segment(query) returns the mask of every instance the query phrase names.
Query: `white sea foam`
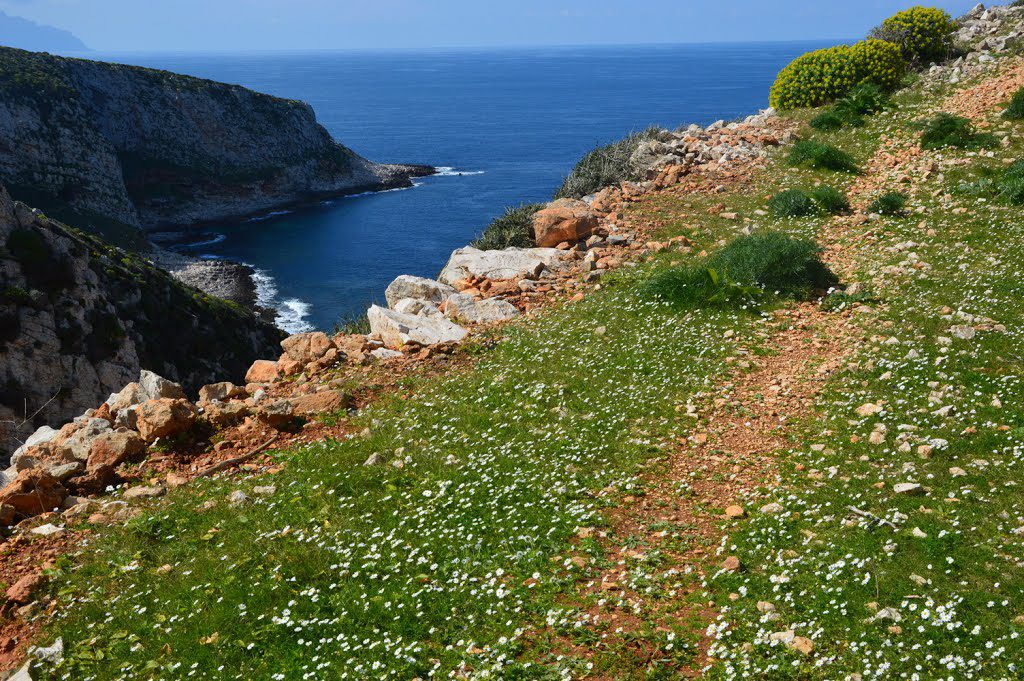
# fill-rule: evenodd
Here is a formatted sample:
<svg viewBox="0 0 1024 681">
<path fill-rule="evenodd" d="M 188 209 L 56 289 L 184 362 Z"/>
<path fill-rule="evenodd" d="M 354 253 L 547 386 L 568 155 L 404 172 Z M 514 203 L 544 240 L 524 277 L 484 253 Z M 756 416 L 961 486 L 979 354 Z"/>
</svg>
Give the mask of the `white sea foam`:
<svg viewBox="0 0 1024 681">
<path fill-rule="evenodd" d="M 287 332 L 292 334 L 315 330 L 313 326 L 306 318 L 312 306 L 298 299 L 280 299 L 275 279 L 265 270 L 253 267 L 253 280 L 256 288 L 258 306 L 276 310 L 275 324 Z"/>
<path fill-rule="evenodd" d="M 453 176 L 464 176 L 481 175 L 485 173 L 485 171 L 467 171 L 459 170 L 453 167 L 446 167 L 442 166 L 436 168 L 435 176 L 440 176 L 444 177 Z"/>
<path fill-rule="evenodd" d="M 289 214 L 293 212 L 292 210 L 279 210 L 277 211 L 273 211 L 257 216 L 250 218 L 247 222 L 257 222 L 266 220 L 283 215 Z"/>
</svg>

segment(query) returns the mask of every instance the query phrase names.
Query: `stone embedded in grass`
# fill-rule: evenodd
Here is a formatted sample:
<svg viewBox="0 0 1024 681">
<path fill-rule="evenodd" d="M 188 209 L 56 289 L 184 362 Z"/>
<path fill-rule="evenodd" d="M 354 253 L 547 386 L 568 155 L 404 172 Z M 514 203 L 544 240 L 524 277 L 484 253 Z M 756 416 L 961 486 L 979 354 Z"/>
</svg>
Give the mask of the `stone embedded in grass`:
<svg viewBox="0 0 1024 681">
<path fill-rule="evenodd" d="M 743 518 L 746 514 L 744 510 L 741 506 L 737 505 L 729 505 L 725 510 L 725 515 L 730 518 Z"/>
<path fill-rule="evenodd" d="M 742 565 L 738 556 L 729 556 L 721 563 L 721 568 L 729 572 L 737 572 L 742 569 Z"/>
<path fill-rule="evenodd" d="M 123 498 L 128 499 L 153 498 L 162 496 L 166 493 L 166 489 L 161 486 L 137 486 L 129 489 L 124 493 Z"/>
<path fill-rule="evenodd" d="M 899 483 L 893 486 L 893 491 L 898 494 L 906 496 L 916 496 L 923 495 L 925 491 L 921 484 L 905 482 L 907 483 Z"/>
<path fill-rule="evenodd" d="M 767 515 L 772 515 L 777 514 L 783 512 L 784 508 L 781 504 L 774 502 L 763 505 L 760 509 L 760 512 Z"/>
</svg>

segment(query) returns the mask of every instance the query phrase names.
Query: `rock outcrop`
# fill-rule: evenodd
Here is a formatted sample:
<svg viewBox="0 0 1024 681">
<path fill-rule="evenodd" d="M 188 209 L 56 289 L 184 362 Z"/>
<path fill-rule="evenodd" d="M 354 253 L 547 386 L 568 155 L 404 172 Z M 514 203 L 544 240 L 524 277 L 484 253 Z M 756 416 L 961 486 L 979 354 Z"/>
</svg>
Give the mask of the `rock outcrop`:
<svg viewBox="0 0 1024 681">
<path fill-rule="evenodd" d="M 78 227 L 95 231 L 118 245 L 136 246 L 139 228 L 182 225 L 235 218 L 326 196 L 410 185 L 410 176 L 433 173 L 431 168 L 374 164 L 333 140 L 319 123 L 308 104 L 258 93 L 241 87 L 150 69 L 0 48 L 0 178 L 12 195 Z"/>
<path fill-rule="evenodd" d="M 20 203 L 14 203 L 0 185 L 0 457 L 10 454 L 37 426 L 60 423 L 103 401 L 140 375 L 140 369 L 150 369 L 195 391 L 204 384 L 231 379 L 240 380 L 254 359 L 276 353 L 282 333 L 238 305 L 216 299 L 183 284 L 145 260 L 50 219 Z M 165 382 L 143 374 L 143 384 L 132 384 L 147 399 L 184 397 Z"/>
</svg>

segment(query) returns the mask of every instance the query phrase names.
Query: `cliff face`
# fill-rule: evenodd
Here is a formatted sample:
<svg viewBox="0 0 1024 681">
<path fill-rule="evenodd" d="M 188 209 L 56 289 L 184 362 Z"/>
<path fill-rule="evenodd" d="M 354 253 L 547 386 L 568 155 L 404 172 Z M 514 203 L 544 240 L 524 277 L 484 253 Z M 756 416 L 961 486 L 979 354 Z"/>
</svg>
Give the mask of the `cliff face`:
<svg viewBox="0 0 1024 681">
<path fill-rule="evenodd" d="M 305 103 L 277 98 L 236 86 L 155 70 L 0 48 L 0 179 L 7 184 L 12 195 L 129 246 L 139 227 L 177 226 L 239 217 L 323 196 L 409 185 L 409 176 L 422 173 L 424 168 L 375 164 L 334 141 Z"/>
<path fill-rule="evenodd" d="M 183 284 L 141 258 L 50 219 L 20 203 L 14 203 L 0 185 L 0 455 L 13 451 L 17 441 L 39 425 L 64 422 L 103 401 L 109 395 L 137 377 L 141 368 L 148 369 L 177 382 L 194 391 L 208 382 L 242 379 L 255 358 L 278 355 L 282 333 L 240 306 L 214 298 Z"/>
</svg>

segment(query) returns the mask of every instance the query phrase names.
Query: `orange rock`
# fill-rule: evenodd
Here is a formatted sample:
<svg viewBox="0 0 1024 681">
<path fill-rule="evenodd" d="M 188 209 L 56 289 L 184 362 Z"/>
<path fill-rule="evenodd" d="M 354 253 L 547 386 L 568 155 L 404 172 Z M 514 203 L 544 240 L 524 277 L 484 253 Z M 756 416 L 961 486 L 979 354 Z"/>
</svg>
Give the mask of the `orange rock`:
<svg viewBox="0 0 1024 681">
<path fill-rule="evenodd" d="M 91 471 L 103 466 L 116 466 L 125 461 L 131 461 L 143 455 L 146 450 L 145 441 L 134 432 L 125 431 L 123 432 L 111 432 L 100 435 L 92 442 L 87 462 L 87 470 Z"/>
<path fill-rule="evenodd" d="M 341 391 L 333 390 L 328 390 L 291 398 L 294 414 L 303 415 L 334 412 L 353 406 L 353 400 L 351 396 Z"/>
<path fill-rule="evenodd" d="M 13 507 L 15 512 L 22 516 L 32 516 L 52 511 L 60 506 L 68 494 L 66 489 L 52 476 L 40 469 L 27 469 L 19 472 L 16 478 L 0 492 L 0 503 L 7 504 Z"/>
<path fill-rule="evenodd" d="M 536 245 L 543 247 L 555 247 L 562 242 L 574 243 L 591 235 L 598 225 L 598 219 L 587 204 L 575 199 L 558 199 L 533 215 L 533 226 Z"/>
<path fill-rule="evenodd" d="M 139 433 L 146 441 L 151 442 L 158 438 L 176 435 L 184 432 L 191 428 L 195 421 L 196 416 L 193 405 L 185 399 L 177 399 L 163 398 L 142 403 L 136 409 Z"/>
<path fill-rule="evenodd" d="M 287 354 L 282 355 L 277 364 L 278 371 L 285 376 L 292 376 L 301 373 L 304 367 L 303 363 L 293 358 Z"/>
<path fill-rule="evenodd" d="M 278 367 L 278 363 L 270 360 L 257 360 L 251 366 L 246 375 L 246 383 L 271 383 L 277 381 L 280 377 L 280 373 Z"/>
<path fill-rule="evenodd" d="M 27 604 L 33 600 L 33 596 L 46 582 L 46 578 L 41 570 L 22 577 L 6 591 L 6 595 L 9 600 L 18 604 Z"/>
</svg>

